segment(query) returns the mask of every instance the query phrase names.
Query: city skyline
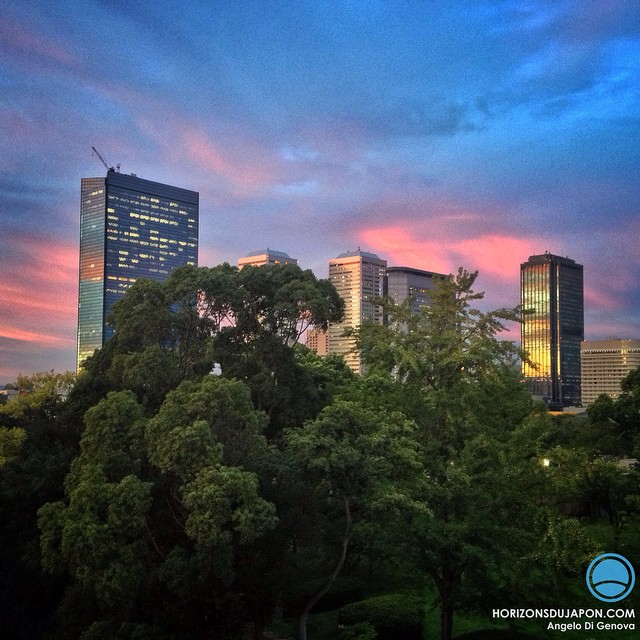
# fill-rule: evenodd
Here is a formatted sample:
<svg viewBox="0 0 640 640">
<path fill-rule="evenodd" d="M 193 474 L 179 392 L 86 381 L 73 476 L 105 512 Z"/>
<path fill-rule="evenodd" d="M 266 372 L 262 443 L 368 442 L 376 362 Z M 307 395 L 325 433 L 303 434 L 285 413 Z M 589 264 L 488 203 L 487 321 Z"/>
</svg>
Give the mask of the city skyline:
<svg viewBox="0 0 640 640">
<path fill-rule="evenodd" d="M 512 307 L 519 303 L 519 266 L 528 256 L 549 252 L 574 259 L 585 268 L 585 339 L 640 338 L 640 233 L 639 198 L 640 8 L 636 2 L 462 2 L 436 8 L 420 2 L 226 3 L 188 2 L 179 9 L 162 0 L 152 6 L 114 2 L 52 3 L 7 1 L 0 10 L 0 132 L 0 384 L 14 381 L 17 373 L 74 369 L 77 310 L 80 178 L 105 174 L 92 146 L 122 172 L 200 192 L 200 265 L 230 263 L 263 246 L 279 248 L 325 279 L 330 258 L 360 246 L 396 265 L 447 273 L 463 268 L 480 271 L 477 288 L 486 291 L 485 308 Z M 517 327 L 505 337 L 519 341 Z"/>
</svg>

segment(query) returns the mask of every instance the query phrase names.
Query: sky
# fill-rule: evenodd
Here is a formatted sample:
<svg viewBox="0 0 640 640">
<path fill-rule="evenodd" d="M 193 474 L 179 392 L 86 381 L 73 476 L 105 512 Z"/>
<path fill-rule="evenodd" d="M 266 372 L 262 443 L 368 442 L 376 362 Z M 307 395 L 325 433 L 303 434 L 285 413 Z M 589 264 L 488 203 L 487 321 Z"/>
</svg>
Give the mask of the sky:
<svg viewBox="0 0 640 640">
<path fill-rule="evenodd" d="M 91 150 L 94 145 L 110 166 L 120 164 L 122 172 L 200 192 L 200 265 L 212 266 L 267 247 L 288 253 L 320 278 L 328 277 L 328 259 L 359 247 L 385 258 L 391 266 L 409 266 L 448 274 L 462 267 L 480 272 L 475 289 L 485 291 L 484 309 L 516 306 L 519 301 L 519 265 L 531 255 L 551 251 L 585 265 L 585 339 L 640 338 L 640 8 L 638 0 L 309 1 L 191 1 L 3 0 L 0 15 L 0 384 L 13 381 L 19 373 L 74 370 L 77 309 L 80 178 L 106 175 L 105 168 Z M 517 328 L 506 337 L 519 340 Z"/>
</svg>

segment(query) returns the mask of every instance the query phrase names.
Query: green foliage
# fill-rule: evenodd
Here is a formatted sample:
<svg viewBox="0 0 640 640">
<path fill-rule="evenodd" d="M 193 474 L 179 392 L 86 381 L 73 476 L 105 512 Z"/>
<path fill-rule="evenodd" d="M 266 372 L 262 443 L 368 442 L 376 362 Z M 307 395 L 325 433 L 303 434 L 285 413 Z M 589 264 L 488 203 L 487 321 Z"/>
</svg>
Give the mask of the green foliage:
<svg viewBox="0 0 640 640">
<path fill-rule="evenodd" d="M 316 420 L 306 425 L 304 429 L 292 430 L 287 434 L 288 448 L 316 480 L 327 483 L 329 490 L 337 499 L 356 498 L 378 481 L 396 476 L 404 469 L 416 465 L 416 457 L 413 443 L 410 438 L 413 430 L 411 423 L 400 414 L 386 414 L 379 411 L 372 411 L 354 402 L 342 400 L 337 400 L 322 411 Z"/>
<path fill-rule="evenodd" d="M 602 551 L 577 520 L 564 517 L 556 513 L 546 513 L 544 519 L 544 531 L 537 548 L 537 558 L 540 563 L 548 565 L 551 570 L 549 574 L 551 579 L 547 582 L 549 591 L 555 582 L 555 593 L 562 589 L 564 582 L 563 578 L 568 575 L 578 575 L 590 561 Z M 566 541 L 571 541 L 570 545 Z"/>
<path fill-rule="evenodd" d="M 32 420 L 39 419 L 55 419 L 58 415 L 66 398 L 73 388 L 77 377 L 72 372 L 60 373 L 50 371 L 38 373 L 28 376 L 19 376 L 17 382 L 20 393 L 4 405 L 0 405 L 0 421 L 4 415 L 19 419 Z"/>
<path fill-rule="evenodd" d="M 375 627 L 369 622 L 360 622 L 355 624 L 341 627 L 338 631 L 337 640 L 376 640 L 378 637 Z"/>
<path fill-rule="evenodd" d="M 222 463 L 233 466 L 242 464 L 246 468 L 255 469 L 266 452 L 266 441 L 261 434 L 266 422 L 264 414 L 254 410 L 247 387 L 242 382 L 206 375 L 200 382 L 184 381 L 178 389 L 169 394 L 159 412 L 150 421 L 145 435 L 151 461 L 162 471 L 171 471 L 185 479 L 191 479 L 203 467 Z"/>
<path fill-rule="evenodd" d="M 278 337 L 284 344 L 292 344 L 298 341 L 301 335 L 312 325 L 325 329 L 328 322 L 341 320 L 344 304 L 332 285 L 326 280 L 318 281 L 311 270 L 302 270 L 292 263 L 273 266 L 261 267 L 245 266 L 238 273 L 237 279 L 240 287 L 244 294 L 242 304 L 234 310 L 238 330 L 244 335 L 249 336 L 265 332 Z"/>
<path fill-rule="evenodd" d="M 66 478 L 64 499 L 43 505 L 39 512 L 43 564 L 51 571 L 66 569 L 95 600 L 102 614 L 84 623 L 86 637 L 102 637 L 112 632 L 116 637 L 175 630 L 182 606 L 192 611 L 191 632 L 195 638 L 207 633 L 232 633 L 231 628 L 246 621 L 245 601 L 258 597 L 259 588 L 251 583 L 264 569 L 254 555 L 261 538 L 277 524 L 274 505 L 261 496 L 261 482 L 256 472 L 268 448 L 261 434 L 265 415 L 254 410 L 245 384 L 206 375 L 200 382 L 186 381 L 169 395 L 153 419 L 146 418 L 144 409 L 131 391 L 111 392 L 86 413 L 80 452 Z M 237 609 L 245 612 L 237 620 Z M 70 609 L 67 615 L 79 616 Z M 253 470 L 243 467 L 245 461 Z"/>
<path fill-rule="evenodd" d="M 17 427 L 8 428 L 0 427 L 0 466 L 13 459 L 18 455 L 22 446 L 26 439 L 26 432 L 24 429 Z"/>
<path fill-rule="evenodd" d="M 233 535 L 237 536 L 240 543 L 251 542 L 276 524 L 275 506 L 260 497 L 257 476 L 235 467 L 204 467 L 183 489 L 184 504 L 189 512 L 186 522 L 186 533 L 201 545 L 208 547 L 230 543 Z"/>
<path fill-rule="evenodd" d="M 315 416 L 324 401 L 312 384 L 313 372 L 297 362 L 292 348 L 310 326 L 324 327 L 328 322 L 340 320 L 344 304 L 329 281 L 316 279 L 312 272 L 293 265 L 235 268 L 226 263 L 212 268 L 187 266 L 174 270 L 165 283 L 139 279 L 112 308 L 109 320 L 116 331 L 105 347 L 86 360 L 75 401 L 84 411 L 112 390 L 133 390 L 149 417 L 157 412 L 166 394 L 185 380 L 198 380 L 219 363 L 225 377 L 241 379 L 249 384 L 254 405 L 267 413 L 275 438 L 285 427 L 298 425 Z"/>
<path fill-rule="evenodd" d="M 310 589 L 308 585 L 301 588 L 309 594 L 299 612 L 299 633 L 301 640 L 306 637 L 305 623 L 307 615 L 312 608 L 329 590 L 344 566 L 353 530 L 354 519 L 365 519 L 372 516 L 373 503 L 394 491 L 395 480 L 399 482 L 407 478 L 407 473 L 417 468 L 415 446 L 412 437 L 413 425 L 400 414 L 368 409 L 356 402 L 337 399 L 321 411 L 317 418 L 300 429 L 289 430 L 286 435 L 286 451 L 296 472 L 295 478 L 315 497 L 315 517 L 321 516 L 320 522 L 316 521 L 316 535 L 311 538 L 312 543 L 305 548 L 315 552 L 324 532 L 335 539 L 339 536 L 340 544 L 332 543 L 336 559 L 332 570 L 325 566 L 320 584 Z"/>
<path fill-rule="evenodd" d="M 98 600 L 110 610 L 126 610 L 136 603 L 135 595 L 139 592 L 146 579 L 145 561 L 150 550 L 145 540 L 146 521 L 151 505 L 151 484 L 134 475 L 140 455 L 142 410 L 130 392 L 112 393 L 86 414 L 87 427 L 81 441 L 81 454 L 74 462 L 65 482 L 66 500 L 45 504 L 39 511 L 43 565 L 52 571 L 64 565 L 82 585 L 93 590 Z"/>
<path fill-rule="evenodd" d="M 385 326 L 363 326 L 357 337 L 375 388 L 383 390 L 385 400 L 395 394 L 416 424 L 415 437 L 422 471 L 412 484 L 385 505 L 404 524 L 393 531 L 401 553 L 412 553 L 417 565 L 432 579 L 437 590 L 441 616 L 441 639 L 450 640 L 454 611 L 479 609 L 498 597 L 504 602 L 518 593 L 522 594 L 534 584 L 538 577 L 530 572 L 537 543 L 545 529 L 542 507 L 531 498 L 543 490 L 544 476 L 536 457 L 544 445 L 547 427 L 519 378 L 516 366 L 519 351 L 510 343 L 496 338 L 504 329 L 503 321 L 519 319 L 519 309 L 483 313 L 472 306 L 484 296 L 471 290 L 477 275 L 460 270 L 456 277 L 450 277 L 433 292 L 431 303 L 413 315 L 409 302 L 399 306 L 388 300 L 382 302 L 390 322 Z M 387 377 L 386 387 L 379 378 Z"/>
<path fill-rule="evenodd" d="M 504 320 L 518 318 L 518 310 L 483 313 L 472 307 L 483 296 L 472 291 L 476 275 L 461 271 L 443 284 L 420 314 L 411 315 L 408 307 L 384 303 L 391 324 L 362 327 L 359 336 L 369 373 L 356 378 L 339 357 L 321 358 L 295 343 L 308 322 L 320 326 L 339 317 L 342 307 L 329 284 L 293 266 L 242 269 L 224 265 L 210 269 L 185 266 L 164 283 L 139 282 L 113 310 L 114 338 L 88 361 L 86 370 L 76 381 L 47 374 L 22 382 L 29 392 L 0 411 L 0 550 L 3 629 L 24 628 L 24 637 L 161 639 L 242 637 L 249 622 L 257 638 L 277 607 L 298 618 L 298 637 L 305 640 L 307 615 L 316 606 L 341 607 L 339 629 L 334 614 L 314 618 L 309 637 L 350 639 L 421 637 L 426 597 L 394 593 L 353 603 L 371 593 L 412 589 L 430 593 L 439 608 L 442 639 L 451 638 L 454 611 L 486 612 L 499 603 L 504 606 L 564 601 L 571 580 L 599 550 L 588 526 L 563 514 L 574 504 L 588 504 L 611 519 L 610 530 L 596 532 L 608 550 L 637 553 L 640 484 L 636 470 L 620 468 L 606 453 L 630 451 L 638 433 L 639 381 L 630 375 L 620 401 L 598 400 L 585 419 L 550 419 L 519 382 L 514 345 L 498 339 Z M 214 361 L 222 364 L 222 376 L 207 375 Z"/>
<path fill-rule="evenodd" d="M 399 306 L 390 299 L 383 300 L 383 307 L 389 320 L 387 325 L 366 324 L 358 334 L 358 341 L 368 368 L 373 373 L 385 373 L 424 390 L 445 390 L 457 387 L 463 381 L 481 381 L 486 375 L 497 376 L 496 362 L 513 363 L 519 353 L 510 342 L 496 340 L 495 336 L 504 330 L 503 321 L 519 320 L 518 310 L 501 310 L 483 313 L 472 307 L 472 303 L 483 298 L 484 293 L 476 293 L 471 289 L 478 275 L 460 269 L 456 277 L 449 277 L 431 293 L 431 303 L 422 307 L 419 313 L 412 313 L 410 300 Z"/>
<path fill-rule="evenodd" d="M 72 459 L 78 452 L 78 427 L 68 417 L 65 396 L 74 383 L 74 375 L 48 372 L 18 379 L 23 391 L 0 409 L 0 439 L 5 459 L 0 468 L 0 563 L 0 595 L 3 605 L 0 609 L 0 626 L 3 638 L 40 637 L 51 628 L 51 621 L 65 585 L 65 574 L 50 575 L 42 570 L 38 538 L 37 511 L 46 502 L 59 500 L 63 493 L 63 481 Z"/>
<path fill-rule="evenodd" d="M 630 372 L 621 383 L 621 393 L 615 400 L 603 394 L 587 408 L 589 423 L 594 435 L 590 442 L 591 448 L 605 454 L 611 454 L 620 457 L 627 457 L 640 458 L 640 366 Z M 604 445 L 598 442 L 598 437 L 605 440 Z"/>
<path fill-rule="evenodd" d="M 378 595 L 359 602 L 350 604 L 340 609 L 338 613 L 338 621 L 340 625 L 353 625 L 368 623 L 374 628 L 378 639 L 383 640 L 421 640 L 425 607 L 424 596 L 403 593 Z"/>
</svg>

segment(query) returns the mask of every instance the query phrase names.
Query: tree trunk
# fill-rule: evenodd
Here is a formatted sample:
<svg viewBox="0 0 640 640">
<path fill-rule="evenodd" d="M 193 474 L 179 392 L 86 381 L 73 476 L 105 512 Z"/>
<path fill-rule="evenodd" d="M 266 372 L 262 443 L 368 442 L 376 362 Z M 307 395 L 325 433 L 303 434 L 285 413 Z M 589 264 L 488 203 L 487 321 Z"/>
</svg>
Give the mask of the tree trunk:
<svg viewBox="0 0 640 640">
<path fill-rule="evenodd" d="M 311 610 L 320 599 L 326 594 L 337 577 L 340 573 L 345 563 L 350 537 L 352 525 L 352 517 L 349 499 L 345 498 L 343 504 L 346 522 L 341 547 L 341 552 L 334 570 L 322 587 L 310 595 L 298 616 L 297 622 L 298 640 L 307 640 L 307 631 L 306 627 L 308 616 Z"/>
<path fill-rule="evenodd" d="M 440 620 L 440 640 L 451 640 L 453 628 L 453 608 L 452 604 L 443 602 L 441 605 Z"/>
<path fill-rule="evenodd" d="M 452 640 L 453 625 L 454 597 L 456 578 L 456 574 L 452 569 L 445 567 L 442 572 L 442 579 L 438 585 L 441 602 L 440 609 L 440 640 Z"/>
</svg>

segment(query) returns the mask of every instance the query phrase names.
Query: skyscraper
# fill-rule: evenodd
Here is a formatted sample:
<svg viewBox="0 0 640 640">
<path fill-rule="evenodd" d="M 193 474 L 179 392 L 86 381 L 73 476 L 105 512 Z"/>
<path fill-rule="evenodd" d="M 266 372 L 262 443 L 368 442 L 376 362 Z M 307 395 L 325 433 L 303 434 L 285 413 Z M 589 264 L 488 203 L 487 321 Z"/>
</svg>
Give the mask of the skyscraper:
<svg viewBox="0 0 640 640">
<path fill-rule="evenodd" d="M 382 297 L 384 290 L 384 277 L 387 262 L 376 255 L 359 250 L 345 253 L 329 261 L 329 278 L 345 304 L 343 322 L 330 324 L 328 329 L 327 352 L 342 355 L 352 370 L 357 373 L 362 372 L 362 363 L 360 353 L 355 350 L 355 341 L 353 337 L 345 337 L 343 334 L 346 329 L 356 329 L 366 320 L 382 323 L 383 315 L 381 307 L 371 301 L 374 297 Z"/>
<path fill-rule="evenodd" d="M 250 253 L 246 256 L 238 259 L 238 267 L 241 268 L 248 265 L 255 266 L 286 264 L 292 264 L 297 265 L 297 259 L 291 257 L 287 254 L 283 252 L 277 251 L 268 248 L 265 250 L 261 250 Z"/>
<path fill-rule="evenodd" d="M 430 296 L 429 292 L 436 287 L 436 283 L 445 279 L 446 275 L 408 267 L 388 267 L 386 270 L 385 283 L 385 294 L 393 299 L 396 304 L 400 304 L 408 298 L 412 298 L 412 312 L 417 313 L 423 305 L 428 304 L 430 300 Z"/>
<path fill-rule="evenodd" d="M 546 253 L 541 255 L 530 256 L 527 262 L 521 264 L 521 303 L 524 313 L 524 320 L 521 327 L 522 348 L 526 351 L 534 366 L 524 362 L 522 366 L 522 372 L 533 395 L 541 397 L 552 407 L 575 406 L 581 404 L 580 344 L 584 337 L 583 267 L 570 259 Z"/>
<path fill-rule="evenodd" d="M 120 299 L 135 280 L 142 277 L 158 280 L 164 280 L 175 267 L 190 264 L 197 265 L 199 209 L 199 194 L 193 191 L 150 181 L 109 169 L 105 178 L 82 178 L 81 184 L 79 295 L 77 345 L 77 366 L 110 338 L 114 330 L 107 324 L 106 317 L 113 303 Z"/>
</svg>

